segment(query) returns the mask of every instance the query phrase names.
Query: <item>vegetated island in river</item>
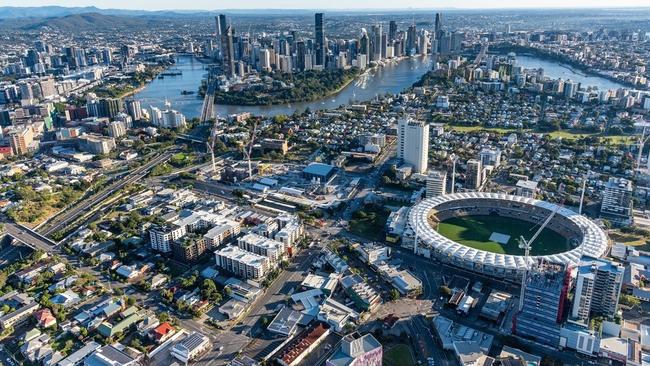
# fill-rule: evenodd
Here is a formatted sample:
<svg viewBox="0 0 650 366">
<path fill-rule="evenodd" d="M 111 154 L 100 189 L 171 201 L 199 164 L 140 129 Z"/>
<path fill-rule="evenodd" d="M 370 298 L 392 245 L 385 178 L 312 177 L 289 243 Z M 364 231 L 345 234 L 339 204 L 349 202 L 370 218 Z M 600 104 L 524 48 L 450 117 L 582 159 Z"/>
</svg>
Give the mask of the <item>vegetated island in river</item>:
<svg viewBox="0 0 650 366">
<path fill-rule="evenodd" d="M 351 69 L 311 70 L 295 73 L 285 73 L 277 72 L 260 74 L 262 82 L 235 85 L 228 91 L 217 91 L 215 95 L 215 102 L 219 104 L 238 105 L 272 105 L 299 102 L 310 102 L 338 93 L 362 73 L 358 68 L 349 68 Z M 205 94 L 205 86 L 202 84 L 201 95 Z"/>
</svg>

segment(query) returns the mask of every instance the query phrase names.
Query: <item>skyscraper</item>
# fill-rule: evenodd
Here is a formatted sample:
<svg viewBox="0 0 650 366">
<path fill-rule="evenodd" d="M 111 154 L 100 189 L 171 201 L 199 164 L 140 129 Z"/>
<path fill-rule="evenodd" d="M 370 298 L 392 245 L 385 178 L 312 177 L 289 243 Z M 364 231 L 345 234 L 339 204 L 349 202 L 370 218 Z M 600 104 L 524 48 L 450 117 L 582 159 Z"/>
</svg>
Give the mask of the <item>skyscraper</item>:
<svg viewBox="0 0 650 366">
<path fill-rule="evenodd" d="M 219 32 L 218 35 L 220 35 L 224 34 L 228 26 L 226 16 L 225 14 L 220 14 L 218 17 L 218 28 Z"/>
<path fill-rule="evenodd" d="M 324 30 L 323 17 L 323 13 L 315 13 L 315 52 L 316 58 L 315 65 L 320 66 L 325 66 L 326 51 L 326 47 Z"/>
<path fill-rule="evenodd" d="M 389 23 L 389 27 L 388 40 L 391 42 L 395 40 L 397 35 L 397 26 L 396 21 L 392 20 Z"/>
<path fill-rule="evenodd" d="M 408 118 L 401 118 L 398 124 L 398 146 L 397 157 L 403 160 L 404 163 L 412 165 L 414 173 L 423 173 L 427 171 L 428 167 L 429 124 L 425 122 L 413 120 Z"/>
<path fill-rule="evenodd" d="M 297 70 L 302 71 L 304 71 L 306 67 L 306 46 L 304 40 L 300 40 L 296 42 L 296 56 L 297 62 L 296 66 Z"/>
<path fill-rule="evenodd" d="M 234 77 L 235 71 L 234 44 L 233 46 L 233 31 L 231 26 L 227 26 L 224 33 L 221 36 L 222 44 L 223 66 L 224 74 L 228 77 Z"/>
<path fill-rule="evenodd" d="M 579 320 L 587 324 L 591 315 L 601 315 L 610 318 L 615 315 L 619 299 L 624 273 L 624 269 L 621 265 L 607 260 L 588 257 L 583 257 L 579 263 L 576 281 L 576 287 L 571 316 L 575 319 Z"/>
<path fill-rule="evenodd" d="M 218 37 L 220 37 L 221 33 L 222 33 L 221 28 L 220 20 L 220 16 L 215 16 L 216 35 Z"/>
<path fill-rule="evenodd" d="M 65 48 L 65 54 L 68 67 L 72 68 L 76 68 L 77 66 L 77 61 L 76 57 L 77 53 L 76 47 L 72 46 Z"/>
<path fill-rule="evenodd" d="M 407 34 L 407 47 L 406 51 L 407 55 L 411 56 L 416 54 L 417 40 L 416 30 L 416 26 L 415 25 L 411 25 L 408 29 Z"/>
<path fill-rule="evenodd" d="M 436 39 L 440 39 L 441 38 L 442 28 L 442 16 L 440 12 L 437 12 L 435 18 L 435 35 Z"/>
<path fill-rule="evenodd" d="M 381 23 L 376 25 L 372 26 L 372 61 L 380 61 L 384 52 L 382 49 L 383 44 L 382 39 L 382 27 Z"/>
</svg>

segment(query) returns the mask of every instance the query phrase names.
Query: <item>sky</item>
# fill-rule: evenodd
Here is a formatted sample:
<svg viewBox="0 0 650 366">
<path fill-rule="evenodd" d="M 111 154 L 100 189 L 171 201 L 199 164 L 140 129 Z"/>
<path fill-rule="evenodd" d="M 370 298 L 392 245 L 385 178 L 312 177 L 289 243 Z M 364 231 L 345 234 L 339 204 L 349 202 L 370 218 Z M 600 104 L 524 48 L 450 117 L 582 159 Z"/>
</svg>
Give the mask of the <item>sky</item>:
<svg viewBox="0 0 650 366">
<path fill-rule="evenodd" d="M 409 8 L 420 9 L 446 9 L 457 8 L 461 9 L 492 8 L 596 8 L 609 7 L 650 7 L 649 0 L 574 0 L 570 1 L 562 0 L 499 0 L 495 1 L 473 0 L 440 1 L 422 0 L 408 0 L 404 1 L 386 0 L 327 0 L 240 0 L 231 2 L 226 0 L 194 0 L 187 2 L 175 0 L 35 0 L 21 0 L 17 2 L 0 0 L 0 5 L 23 6 L 35 6 L 54 5 L 75 7 L 80 6 L 95 6 L 101 8 L 151 10 L 212 10 L 233 9 L 394 9 L 398 7 L 405 10 Z"/>
</svg>

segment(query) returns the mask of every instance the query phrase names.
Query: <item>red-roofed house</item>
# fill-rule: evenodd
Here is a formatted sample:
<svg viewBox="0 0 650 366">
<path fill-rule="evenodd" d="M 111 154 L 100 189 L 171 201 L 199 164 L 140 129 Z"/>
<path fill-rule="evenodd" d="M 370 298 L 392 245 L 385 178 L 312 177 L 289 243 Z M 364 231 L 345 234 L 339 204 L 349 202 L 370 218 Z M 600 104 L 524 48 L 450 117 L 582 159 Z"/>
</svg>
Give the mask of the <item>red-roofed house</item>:
<svg viewBox="0 0 650 366">
<path fill-rule="evenodd" d="M 44 308 L 37 311 L 33 314 L 37 322 L 39 327 L 46 328 L 53 326 L 55 326 L 57 323 L 56 319 L 48 308 Z"/>
<path fill-rule="evenodd" d="M 151 332 L 151 337 L 158 343 L 163 343 L 173 335 L 176 331 L 174 327 L 168 323 L 164 322 L 155 328 Z"/>
</svg>

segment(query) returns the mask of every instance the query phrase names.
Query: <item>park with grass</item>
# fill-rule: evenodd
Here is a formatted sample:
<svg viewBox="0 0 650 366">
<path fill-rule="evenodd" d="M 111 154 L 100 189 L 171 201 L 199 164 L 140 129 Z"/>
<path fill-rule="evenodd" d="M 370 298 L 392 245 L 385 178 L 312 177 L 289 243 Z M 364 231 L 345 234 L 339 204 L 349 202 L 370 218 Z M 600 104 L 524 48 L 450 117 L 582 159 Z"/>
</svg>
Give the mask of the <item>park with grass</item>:
<svg viewBox="0 0 650 366">
<path fill-rule="evenodd" d="M 385 227 L 387 219 L 390 214 L 390 210 L 378 204 L 366 204 L 358 210 L 353 213 L 352 218 L 349 222 L 349 231 L 356 235 L 369 239 L 369 240 L 380 241 L 385 238 Z"/>
<path fill-rule="evenodd" d="M 514 218 L 492 215 L 478 215 L 474 216 L 452 217 L 437 224 L 437 232 L 445 237 L 468 247 L 499 254 L 518 255 L 524 255 L 524 250 L 519 247 L 520 235 L 529 240 L 539 228 L 538 224 Z M 545 228 L 532 245 L 530 254 L 535 256 L 540 255 L 550 255 L 560 253 L 571 249 L 569 240 L 551 229 Z"/>
<path fill-rule="evenodd" d="M 404 344 L 397 344 L 384 352 L 383 359 L 383 365 L 388 366 L 408 366 L 415 365 L 411 351 L 408 345 Z"/>
</svg>

